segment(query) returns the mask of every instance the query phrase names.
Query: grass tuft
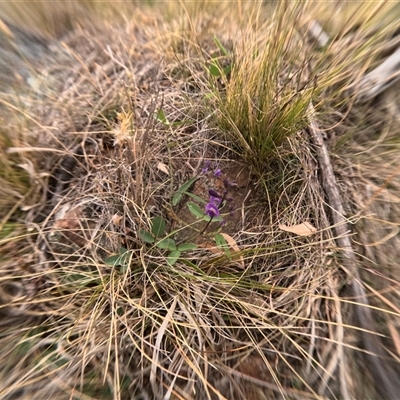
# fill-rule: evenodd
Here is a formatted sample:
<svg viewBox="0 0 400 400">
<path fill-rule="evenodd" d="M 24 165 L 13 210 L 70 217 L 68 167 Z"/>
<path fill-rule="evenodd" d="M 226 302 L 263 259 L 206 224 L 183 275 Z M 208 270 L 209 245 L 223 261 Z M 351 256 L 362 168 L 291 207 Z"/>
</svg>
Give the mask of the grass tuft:
<svg viewBox="0 0 400 400">
<path fill-rule="evenodd" d="M 306 126 L 308 105 L 316 91 L 316 83 L 308 73 L 309 63 L 301 38 L 293 25 L 289 25 L 284 21 L 295 20 L 296 6 L 281 5 L 274 9 L 272 15 L 266 19 L 261 17 L 256 30 L 242 31 L 239 41 L 232 54 L 224 54 L 230 68 L 228 72 L 219 65 L 220 76 L 212 75 L 209 79 L 209 110 L 215 110 L 214 117 L 219 128 L 228 135 L 237 148 L 238 152 L 253 166 L 258 173 L 262 173 L 272 156 L 278 154 L 279 148 L 285 139 L 292 136 Z"/>
</svg>

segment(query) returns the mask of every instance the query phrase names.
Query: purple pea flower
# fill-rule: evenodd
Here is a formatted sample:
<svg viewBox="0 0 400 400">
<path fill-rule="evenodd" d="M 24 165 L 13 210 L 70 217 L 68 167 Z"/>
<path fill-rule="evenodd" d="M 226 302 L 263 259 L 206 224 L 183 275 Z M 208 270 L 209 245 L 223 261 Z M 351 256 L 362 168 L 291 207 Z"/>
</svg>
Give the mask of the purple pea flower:
<svg viewBox="0 0 400 400">
<path fill-rule="evenodd" d="M 209 194 L 210 198 L 209 199 L 209 203 L 215 204 L 218 208 L 220 206 L 222 201 L 222 197 L 219 193 L 212 189 L 209 189 Z"/>
<path fill-rule="evenodd" d="M 209 201 L 205 207 L 205 214 L 210 218 L 200 234 L 204 233 L 214 218 L 220 216 L 220 212 L 219 207 L 224 207 L 226 201 L 229 205 L 230 216 L 234 211 L 233 197 L 229 196 L 229 189 L 237 187 L 237 184 L 233 182 L 228 179 L 223 179 L 223 183 L 225 188 L 221 194 L 212 188 L 208 190 L 209 197 Z M 214 171 L 214 175 L 219 177 L 222 173 L 220 169 L 216 167 Z M 225 221 L 221 221 L 221 226 L 225 225 Z"/>
<path fill-rule="evenodd" d="M 218 207 L 221 205 L 221 201 L 222 201 L 220 197 L 210 196 L 209 201 L 209 203 L 211 203 Z"/>
<path fill-rule="evenodd" d="M 215 217 L 218 217 L 220 213 L 218 208 L 214 203 L 210 202 L 206 204 L 205 209 L 207 215 L 212 219 Z"/>
<path fill-rule="evenodd" d="M 223 196 L 220 196 L 220 194 L 214 190 L 213 189 L 209 189 L 208 193 L 209 193 L 210 196 L 215 197 L 221 198 Z"/>
</svg>

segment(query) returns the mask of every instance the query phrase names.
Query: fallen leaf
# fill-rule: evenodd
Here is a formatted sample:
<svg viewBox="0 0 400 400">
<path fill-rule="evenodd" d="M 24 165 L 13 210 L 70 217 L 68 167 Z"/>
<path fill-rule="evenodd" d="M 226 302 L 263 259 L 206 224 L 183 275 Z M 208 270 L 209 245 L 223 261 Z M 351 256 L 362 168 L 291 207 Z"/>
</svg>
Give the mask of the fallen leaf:
<svg viewBox="0 0 400 400">
<path fill-rule="evenodd" d="M 168 175 L 169 175 L 169 173 L 167 165 L 161 162 L 159 162 L 157 166 L 158 169 Z"/>
<path fill-rule="evenodd" d="M 208 242 L 206 243 L 198 244 L 198 248 L 203 248 L 208 250 L 215 254 L 220 254 L 224 253 L 224 250 Z M 240 249 L 236 242 L 230 235 L 223 233 L 220 234 L 223 236 L 227 243 L 229 247 L 232 251 L 236 252 L 240 251 Z M 242 256 L 240 256 L 239 260 L 237 260 L 242 268 L 245 268 L 244 260 Z"/>
<path fill-rule="evenodd" d="M 303 222 L 303 223 L 296 225 L 288 226 L 281 224 L 279 226 L 280 229 L 286 232 L 290 232 L 296 234 L 300 236 L 308 236 L 315 233 L 317 230 L 314 226 L 307 222 Z"/>
<path fill-rule="evenodd" d="M 206 243 L 202 243 L 198 244 L 199 249 L 200 248 L 203 248 L 211 251 L 212 253 L 219 254 L 223 253 L 223 251 L 213 244 L 212 244 L 208 242 Z"/>
</svg>

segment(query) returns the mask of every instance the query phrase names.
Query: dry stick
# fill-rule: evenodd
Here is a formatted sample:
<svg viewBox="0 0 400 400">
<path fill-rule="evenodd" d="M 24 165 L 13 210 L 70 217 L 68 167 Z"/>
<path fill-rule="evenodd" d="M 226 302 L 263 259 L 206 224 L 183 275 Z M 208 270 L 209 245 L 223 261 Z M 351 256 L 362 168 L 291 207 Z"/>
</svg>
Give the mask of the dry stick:
<svg viewBox="0 0 400 400">
<path fill-rule="evenodd" d="M 366 354 L 374 381 L 376 390 L 384 400 L 392 400 L 398 398 L 400 391 L 396 383 L 399 379 L 396 373 L 386 368 L 382 361 L 385 357 L 380 339 L 375 335 L 369 332 L 375 331 L 375 326 L 365 290 L 362 285 L 357 265 L 357 260 L 348 234 L 350 230 L 346 222 L 344 209 L 341 201 L 340 196 L 326 144 L 323 139 L 322 133 L 314 119 L 315 115 L 315 111 L 311 102 L 309 106 L 310 120 L 309 131 L 316 148 L 321 174 L 323 185 L 328 198 L 328 202 L 332 210 L 332 216 L 337 245 L 344 254 L 343 263 L 351 275 L 351 285 L 355 296 L 359 302 L 355 309 L 359 325 L 363 329 L 362 334 L 363 342 L 368 354 Z"/>
<path fill-rule="evenodd" d="M 355 83 L 351 88 L 355 98 L 356 102 L 364 103 L 372 99 L 382 92 L 386 90 L 400 79 L 400 46 L 397 46 L 396 50 L 384 61 L 377 67 L 373 70 L 364 75 L 364 76 L 360 81 Z M 309 20 L 307 27 L 307 31 L 315 41 L 315 46 L 321 48 L 328 45 L 330 40 L 329 35 L 325 32 L 320 24 L 315 20 Z M 399 35 L 394 39 L 394 43 L 397 44 L 399 40 Z"/>
<path fill-rule="evenodd" d="M 358 102 L 367 102 L 391 86 L 400 79 L 400 46 L 396 51 L 376 68 L 365 75 L 355 89 L 357 91 L 356 98 Z"/>
</svg>

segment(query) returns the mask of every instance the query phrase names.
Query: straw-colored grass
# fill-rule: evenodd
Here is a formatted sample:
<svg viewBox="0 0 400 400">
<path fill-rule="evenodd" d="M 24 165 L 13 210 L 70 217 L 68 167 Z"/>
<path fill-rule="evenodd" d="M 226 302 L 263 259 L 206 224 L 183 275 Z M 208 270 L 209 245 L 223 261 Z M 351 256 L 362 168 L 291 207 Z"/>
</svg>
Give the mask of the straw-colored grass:
<svg viewBox="0 0 400 400">
<path fill-rule="evenodd" d="M 292 2 L 258 4 L 222 2 L 115 5 L 95 2 L 60 6 L 34 2 L 25 9 L 19 4 L 8 4 L 0 30 L 0 44 L 15 63 L 15 73 L 0 63 L 1 170 L 0 227 L 0 395 L 2 399 L 244 399 L 389 398 L 390 389 L 371 374 L 374 357 L 365 353 L 372 334 L 383 348 L 385 373 L 396 377 L 400 352 L 398 283 L 399 169 L 399 132 L 395 88 L 382 95 L 379 102 L 363 105 L 355 104 L 357 84 L 365 72 L 381 62 L 396 31 L 397 5 L 361 3 L 355 11 L 353 4 Z M 353 296 L 351 283 L 354 275 L 338 243 L 329 200 L 322 181 L 317 149 L 310 137 L 310 121 L 318 121 L 330 151 L 356 263 L 370 305 Z M 203 169 L 207 160 L 222 171 L 222 177 L 234 184 L 229 189 L 234 211 L 222 210 L 226 225 L 198 220 L 186 208 L 189 201 L 204 207 L 210 187 L 221 192 L 227 184 Z M 156 215 L 165 219 L 167 239 L 195 243 L 197 248 L 182 252 L 172 266 L 166 251 L 139 232 L 150 231 Z M 310 29 L 310 22 L 317 19 L 331 39 L 322 47 Z M 357 307 L 371 308 L 376 322 L 372 327 L 357 319 Z M 195 176 L 199 177 L 177 203 L 172 199 L 182 185 Z M 230 247 L 221 250 L 215 243 L 215 233 L 224 233 Z M 37 52 L 26 51 L 31 40 L 37 45 Z M 310 103 L 315 105 L 316 113 L 310 113 Z"/>
</svg>

